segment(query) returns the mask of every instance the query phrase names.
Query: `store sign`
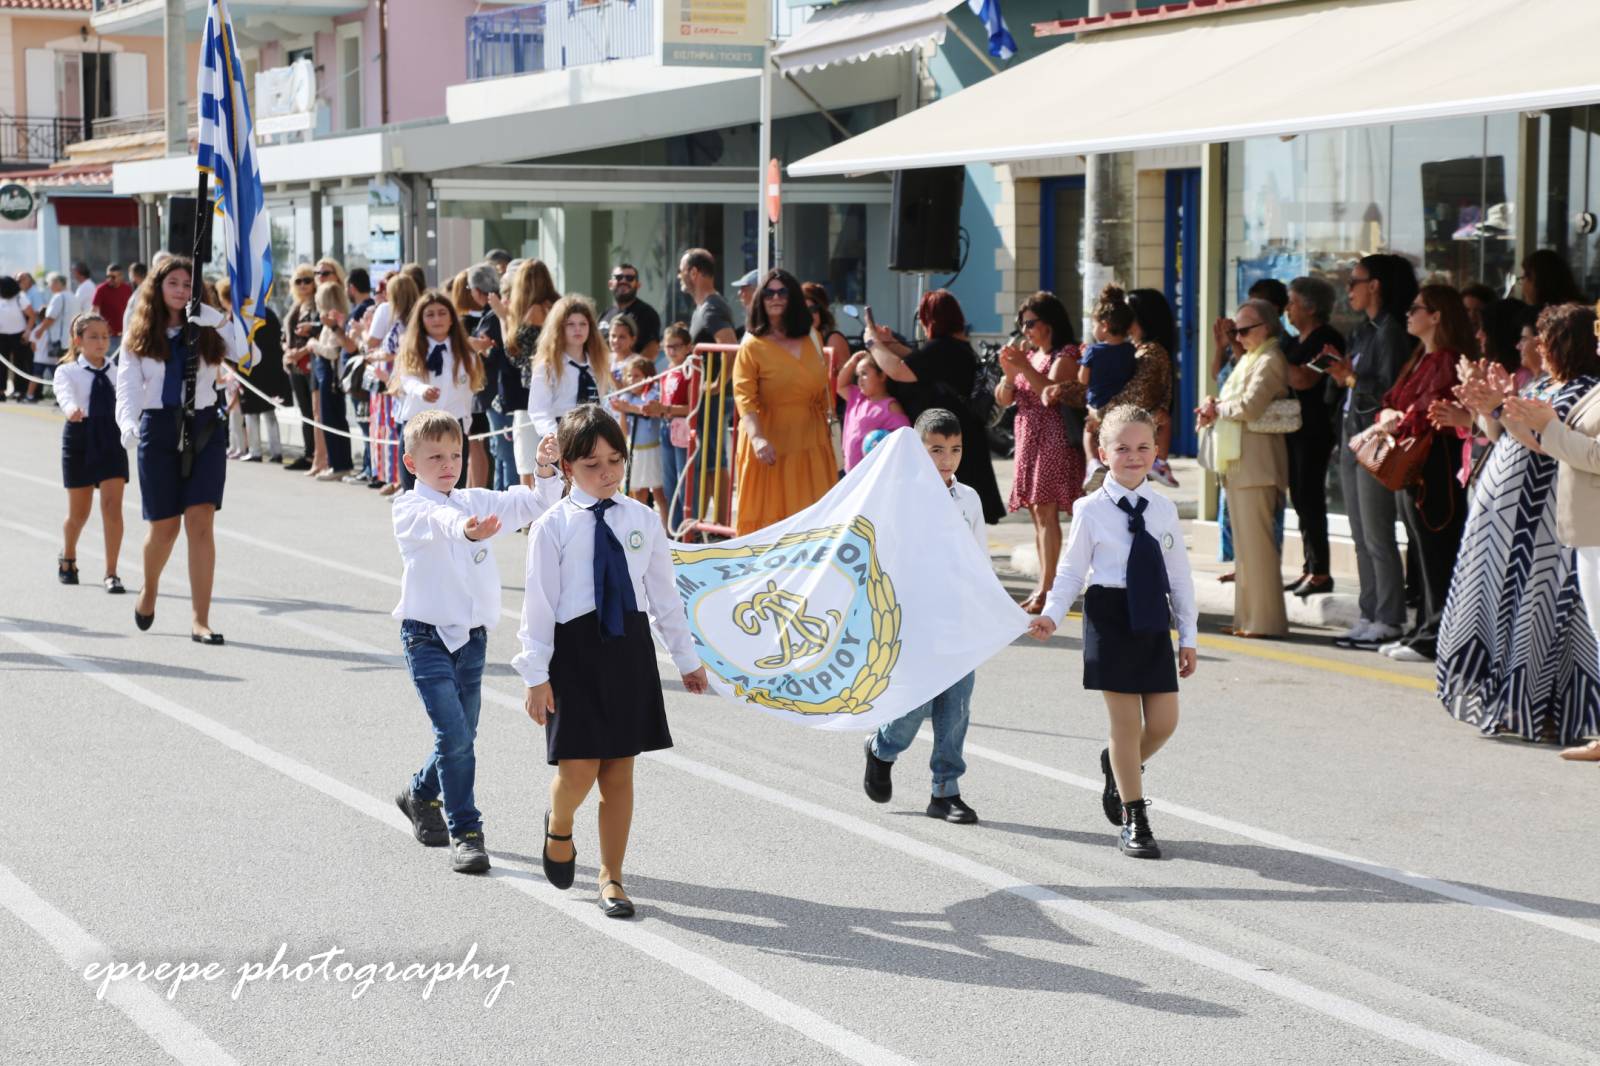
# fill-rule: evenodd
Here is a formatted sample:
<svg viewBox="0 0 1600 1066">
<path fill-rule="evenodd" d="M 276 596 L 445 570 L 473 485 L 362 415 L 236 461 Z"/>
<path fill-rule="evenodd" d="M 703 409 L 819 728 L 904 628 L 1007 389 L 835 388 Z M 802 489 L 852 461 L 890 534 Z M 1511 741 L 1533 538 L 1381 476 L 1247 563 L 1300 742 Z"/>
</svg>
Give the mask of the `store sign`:
<svg viewBox="0 0 1600 1066">
<path fill-rule="evenodd" d="M 769 13 L 767 0 L 666 0 L 662 64 L 669 66 L 739 67 L 762 67 L 769 30 Z"/>
<path fill-rule="evenodd" d="M 0 217 L 8 221 L 17 222 L 23 221 L 32 216 L 37 205 L 34 195 L 24 186 L 14 183 L 0 185 Z"/>
</svg>

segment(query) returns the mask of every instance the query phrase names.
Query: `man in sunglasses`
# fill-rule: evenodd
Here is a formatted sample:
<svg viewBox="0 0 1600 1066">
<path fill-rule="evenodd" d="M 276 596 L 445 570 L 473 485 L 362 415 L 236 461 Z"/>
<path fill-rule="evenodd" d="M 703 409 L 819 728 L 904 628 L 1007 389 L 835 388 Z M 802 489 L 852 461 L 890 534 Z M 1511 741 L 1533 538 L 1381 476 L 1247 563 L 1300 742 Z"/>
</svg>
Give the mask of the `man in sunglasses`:
<svg viewBox="0 0 1600 1066">
<path fill-rule="evenodd" d="M 658 355 L 662 335 L 660 314 L 637 296 L 639 277 L 637 269 L 632 264 L 622 263 L 613 269 L 608 284 L 615 303 L 600 316 L 599 327 L 602 337 L 608 333 L 610 322 L 619 314 L 628 313 L 639 327 L 635 352 L 654 363 Z"/>
</svg>

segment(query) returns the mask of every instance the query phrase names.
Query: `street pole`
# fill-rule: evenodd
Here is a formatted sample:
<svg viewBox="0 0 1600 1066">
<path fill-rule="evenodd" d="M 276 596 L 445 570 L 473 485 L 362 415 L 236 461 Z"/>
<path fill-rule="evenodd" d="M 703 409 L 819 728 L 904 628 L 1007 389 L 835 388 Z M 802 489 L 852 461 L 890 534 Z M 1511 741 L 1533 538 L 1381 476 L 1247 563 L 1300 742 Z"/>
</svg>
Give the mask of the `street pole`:
<svg viewBox="0 0 1600 1066">
<path fill-rule="evenodd" d="M 1125 288 L 1132 284 L 1134 231 L 1133 161 L 1131 153 L 1096 153 L 1087 160 L 1085 187 L 1085 245 L 1086 259 L 1082 290 L 1083 301 L 1082 320 L 1086 322 L 1100 291 L 1106 285 L 1118 280 Z M 1090 14 L 1097 16 L 1133 9 L 1132 0 L 1090 0 Z"/>
<path fill-rule="evenodd" d="M 188 151 L 185 90 L 187 74 L 187 57 L 184 0 L 166 0 L 164 26 L 165 106 L 166 156 L 184 156 Z"/>
<path fill-rule="evenodd" d="M 771 128 L 773 115 L 771 67 L 770 55 L 774 42 L 769 39 L 761 57 L 759 142 L 757 160 L 757 179 L 758 256 L 757 267 L 758 279 L 764 278 L 771 266 L 770 247 L 770 226 L 767 213 L 767 167 L 771 154 Z"/>
</svg>

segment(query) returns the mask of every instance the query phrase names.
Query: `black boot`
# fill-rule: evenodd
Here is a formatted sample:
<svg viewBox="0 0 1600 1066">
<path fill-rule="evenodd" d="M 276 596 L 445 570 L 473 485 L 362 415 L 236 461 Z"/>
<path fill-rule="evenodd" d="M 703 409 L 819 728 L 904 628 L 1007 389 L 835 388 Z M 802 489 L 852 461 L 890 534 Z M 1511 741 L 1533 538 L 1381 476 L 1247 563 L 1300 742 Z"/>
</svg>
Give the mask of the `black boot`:
<svg viewBox="0 0 1600 1066">
<path fill-rule="evenodd" d="M 1147 816 L 1148 800 L 1143 799 L 1123 805 L 1123 818 L 1119 846 L 1123 853 L 1136 858 L 1159 859 L 1161 853 L 1150 828 Z"/>
<path fill-rule="evenodd" d="M 1112 825 L 1120 827 L 1123 823 L 1123 808 L 1109 757 L 1109 748 L 1101 750 L 1100 763 L 1105 782 L 1102 797 L 1103 812 Z"/>
<path fill-rule="evenodd" d="M 959 824 L 976 824 L 979 818 L 973 809 L 965 803 L 959 795 L 947 797 L 931 797 L 926 813 L 929 817 L 936 818 Z"/>
<path fill-rule="evenodd" d="M 865 745 L 866 765 L 864 777 L 864 790 L 869 799 L 877 803 L 888 803 L 892 795 L 892 783 L 891 776 L 893 763 L 879 759 L 872 750 L 872 743 L 875 732 L 867 737 Z"/>
</svg>

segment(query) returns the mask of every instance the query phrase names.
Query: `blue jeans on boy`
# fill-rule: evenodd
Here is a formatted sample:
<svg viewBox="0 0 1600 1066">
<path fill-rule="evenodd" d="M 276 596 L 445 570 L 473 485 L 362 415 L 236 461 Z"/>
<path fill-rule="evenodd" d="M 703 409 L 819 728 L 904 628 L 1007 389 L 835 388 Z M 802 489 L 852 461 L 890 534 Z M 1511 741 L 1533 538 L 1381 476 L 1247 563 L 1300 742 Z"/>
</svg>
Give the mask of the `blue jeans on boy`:
<svg viewBox="0 0 1600 1066">
<path fill-rule="evenodd" d="M 445 820 L 452 838 L 459 838 L 464 832 L 481 831 L 481 815 L 474 802 L 475 762 L 474 741 L 479 718 L 487 632 L 482 626 L 471 630 L 468 642 L 453 653 L 447 650 L 433 625 L 406 618 L 400 628 L 409 672 L 431 721 L 434 735 L 433 752 L 411 781 L 411 791 L 424 802 L 443 796 Z"/>
<path fill-rule="evenodd" d="M 492 485 L 495 491 L 502 491 L 521 482 L 515 464 L 514 446 L 510 435 L 499 432 L 512 426 L 512 416 L 499 412 L 491 406 L 486 411 L 491 429 L 497 431 L 495 436 L 488 439 L 493 475 Z"/>
<path fill-rule="evenodd" d="M 975 673 L 969 673 L 941 694 L 905 715 L 880 727 L 871 742 L 875 757 L 891 763 L 912 744 L 923 721 L 932 718 L 934 738 L 930 764 L 933 776 L 931 796 L 936 797 L 959 796 L 959 780 L 967 768 L 963 756 L 964 740 L 970 717 L 970 703 L 975 681 Z"/>
</svg>

